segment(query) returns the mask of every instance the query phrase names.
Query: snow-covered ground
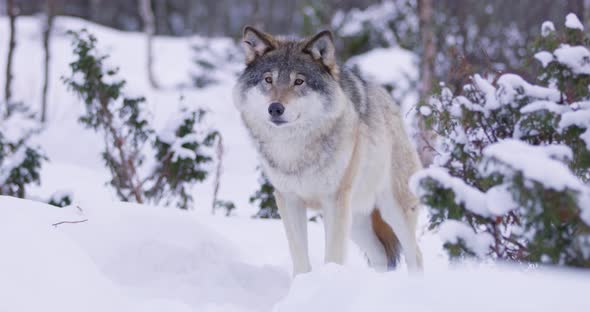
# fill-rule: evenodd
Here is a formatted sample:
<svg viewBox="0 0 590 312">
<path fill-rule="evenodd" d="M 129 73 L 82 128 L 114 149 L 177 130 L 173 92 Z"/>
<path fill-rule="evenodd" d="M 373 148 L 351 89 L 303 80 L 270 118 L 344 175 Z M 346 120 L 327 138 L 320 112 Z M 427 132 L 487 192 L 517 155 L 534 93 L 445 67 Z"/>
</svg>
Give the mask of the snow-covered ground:
<svg viewBox="0 0 590 312">
<path fill-rule="evenodd" d="M 310 226 L 311 247 L 315 271 L 290 280 L 288 251 L 280 222 L 224 217 L 124 203 L 96 204 L 78 208 L 74 206 L 59 208 L 36 202 L 0 196 L 0 244 L 2 251 L 0 262 L 0 311 L 319 311 L 514 311 L 585 311 L 589 304 L 585 296 L 590 288 L 590 273 L 582 271 L 560 272 L 543 269 L 528 269 L 477 265 L 449 268 L 433 263 L 432 245 L 422 244 L 427 259 L 425 274 L 411 277 L 403 270 L 387 273 L 376 273 L 361 265 L 360 255 L 352 255 L 352 263 L 344 267 L 321 264 L 321 226 L 312 222 Z"/>
<path fill-rule="evenodd" d="M 582 272 L 559 272 L 473 265 L 448 269 L 437 235 L 420 228 L 426 270 L 423 276 L 409 276 L 403 268 L 396 272 L 378 275 L 366 267 L 363 257 L 353 247 L 348 266 L 322 265 L 323 233 L 321 225 L 310 222 L 310 250 L 315 271 L 292 280 L 289 255 L 281 223 L 276 220 L 257 220 L 249 217 L 256 211 L 247 200 L 257 187 L 256 156 L 231 100 L 233 66 L 221 75 L 219 84 L 200 90 L 190 89 L 190 74 L 194 69 L 192 44 L 210 44 L 221 50 L 232 45 L 228 38 L 155 38 L 155 71 L 163 90 L 150 89 L 145 71 L 144 39 L 141 34 L 120 32 L 76 19 L 59 17 L 51 45 L 52 55 L 48 119 L 45 129 L 36 139 L 49 158 L 41 174 L 41 185 L 30 188 L 29 197 L 46 200 L 52 193 L 66 191 L 73 194 L 76 205 L 65 208 L 0 196 L 0 311 L 272 311 L 368 311 L 390 309 L 417 311 L 552 311 L 558 308 L 582 311 L 588 304 L 583 296 L 590 288 L 590 275 Z M 120 67 L 120 75 L 127 79 L 127 92 L 146 96 L 155 127 L 162 128 L 182 104 L 210 110 L 209 124 L 223 133 L 226 152 L 219 198 L 234 201 L 237 207 L 235 217 L 210 216 L 211 180 L 195 189 L 195 208 L 190 211 L 120 203 L 107 183 L 108 175 L 100 156 L 101 137 L 76 122 L 85 107 L 66 89 L 60 78 L 69 74 L 68 64 L 72 59 L 70 40 L 64 31 L 86 28 L 97 37 L 101 51 L 110 54 L 109 62 Z M 41 25 L 37 18 L 28 17 L 18 19 L 17 30 L 18 37 L 13 70 L 15 74 L 14 97 L 38 111 L 42 84 L 42 64 Z M 5 68 L 8 34 L 8 21 L 0 17 L 0 68 Z M 394 62 L 385 71 L 395 72 Z M 4 84 L 4 76 L 0 74 L 0 85 Z M 83 222 L 56 224 L 63 221 Z"/>
</svg>

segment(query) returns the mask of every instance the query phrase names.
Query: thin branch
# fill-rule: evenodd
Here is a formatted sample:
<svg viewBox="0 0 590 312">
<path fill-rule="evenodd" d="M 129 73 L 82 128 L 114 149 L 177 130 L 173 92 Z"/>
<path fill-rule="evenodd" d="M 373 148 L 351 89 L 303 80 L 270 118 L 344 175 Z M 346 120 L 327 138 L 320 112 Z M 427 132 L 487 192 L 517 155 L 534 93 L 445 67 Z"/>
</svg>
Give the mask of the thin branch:
<svg viewBox="0 0 590 312">
<path fill-rule="evenodd" d="M 82 223 L 88 221 L 88 219 L 83 219 L 85 220 L 71 221 L 63 221 L 52 224 L 55 227 L 59 226 L 57 225 L 66 224 L 73 224 Z"/>
</svg>

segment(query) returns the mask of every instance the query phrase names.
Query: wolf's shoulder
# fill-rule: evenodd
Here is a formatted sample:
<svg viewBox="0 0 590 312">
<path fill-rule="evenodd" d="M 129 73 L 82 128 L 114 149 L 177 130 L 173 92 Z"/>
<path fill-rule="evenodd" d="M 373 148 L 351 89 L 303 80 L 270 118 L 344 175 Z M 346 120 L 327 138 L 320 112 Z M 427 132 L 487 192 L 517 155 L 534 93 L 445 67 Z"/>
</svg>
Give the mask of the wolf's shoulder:
<svg viewBox="0 0 590 312">
<path fill-rule="evenodd" d="M 387 91 L 383 87 L 365 79 L 360 71 L 357 67 L 342 67 L 340 73 L 340 86 L 353 105 L 356 111 L 362 119 L 370 118 L 372 114 L 378 114 L 381 110 L 382 107 L 391 107 L 395 108 L 397 106 Z"/>
</svg>

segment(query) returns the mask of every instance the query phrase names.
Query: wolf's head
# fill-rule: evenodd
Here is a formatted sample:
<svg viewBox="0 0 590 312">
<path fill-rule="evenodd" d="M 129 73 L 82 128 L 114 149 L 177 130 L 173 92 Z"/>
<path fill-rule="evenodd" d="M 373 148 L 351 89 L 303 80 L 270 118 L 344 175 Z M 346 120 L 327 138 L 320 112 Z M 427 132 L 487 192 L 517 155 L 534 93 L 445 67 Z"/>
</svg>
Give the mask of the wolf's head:
<svg viewBox="0 0 590 312">
<path fill-rule="evenodd" d="M 338 83 L 339 69 L 336 59 L 332 35 L 330 31 L 323 31 L 310 38 L 299 40 L 276 37 L 248 26 L 243 31 L 243 45 L 246 56 L 246 68 L 238 80 L 234 93 L 234 101 L 246 122 L 276 133 L 311 130 L 331 119 L 338 117 L 342 111 L 344 104 L 339 99 L 343 95 Z"/>
</svg>

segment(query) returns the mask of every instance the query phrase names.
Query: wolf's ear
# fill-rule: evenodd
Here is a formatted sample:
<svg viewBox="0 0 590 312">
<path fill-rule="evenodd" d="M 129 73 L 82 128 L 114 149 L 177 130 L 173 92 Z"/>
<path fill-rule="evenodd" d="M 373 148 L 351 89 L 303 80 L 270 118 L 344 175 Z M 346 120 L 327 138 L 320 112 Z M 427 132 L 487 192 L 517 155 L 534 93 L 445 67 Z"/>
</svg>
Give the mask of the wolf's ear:
<svg viewBox="0 0 590 312">
<path fill-rule="evenodd" d="M 244 48 L 246 56 L 246 64 L 248 64 L 255 60 L 257 57 L 261 56 L 270 51 L 276 48 L 276 43 L 274 39 L 271 35 L 258 30 L 253 27 L 249 26 L 245 26 L 243 30 L 243 35 L 242 44 Z"/>
<path fill-rule="evenodd" d="M 334 47 L 333 36 L 331 32 L 327 30 L 324 30 L 307 40 L 304 44 L 303 52 L 310 54 L 314 59 L 319 61 L 328 68 L 331 74 L 336 78 L 338 74 L 338 70 L 336 62 L 335 45 Z"/>
</svg>

